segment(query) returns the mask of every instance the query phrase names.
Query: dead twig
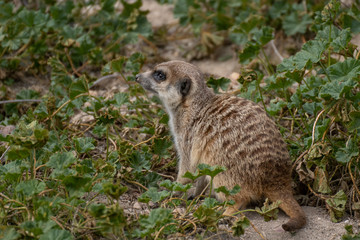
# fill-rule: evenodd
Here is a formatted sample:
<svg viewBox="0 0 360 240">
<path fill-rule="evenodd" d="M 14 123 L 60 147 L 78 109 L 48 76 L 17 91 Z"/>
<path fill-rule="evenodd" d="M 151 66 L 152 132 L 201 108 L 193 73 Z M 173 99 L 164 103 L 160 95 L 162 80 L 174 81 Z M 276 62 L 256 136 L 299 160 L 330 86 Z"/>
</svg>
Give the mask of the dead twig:
<svg viewBox="0 0 360 240">
<path fill-rule="evenodd" d="M 273 48 L 274 52 L 278 57 L 282 62 L 284 58 L 283 57 L 279 52 L 274 43 L 274 40 L 271 40 L 270 43 L 271 47 Z"/>
<path fill-rule="evenodd" d="M 114 74 L 104 76 L 95 81 L 90 88 L 91 88 L 103 81 L 108 79 L 115 78 L 120 78 L 120 80 L 122 76 L 118 73 L 114 73 Z"/>
<path fill-rule="evenodd" d="M 81 74 L 77 72 L 77 70 L 74 65 L 72 60 L 69 54 L 68 48 L 63 49 L 65 50 L 65 53 L 68 60 L 72 69 L 73 73 L 77 75 L 79 78 L 81 75 Z"/>
<path fill-rule="evenodd" d="M 324 108 L 317 116 L 313 125 L 312 132 L 312 141 L 311 146 L 313 146 L 315 139 L 315 130 L 317 122 L 322 114 L 326 111 L 325 110 Z"/>
<path fill-rule="evenodd" d="M 7 148 L 1 156 L 0 158 L 0 162 L 3 163 L 3 159 L 4 159 L 6 154 L 10 148 L 10 146 L 7 147 Z"/>
<path fill-rule="evenodd" d="M 40 102 L 43 100 L 39 99 L 15 99 L 13 100 L 8 100 L 0 101 L 0 104 L 17 103 L 26 102 Z"/>
<path fill-rule="evenodd" d="M 137 182 L 130 180 L 129 180 L 125 178 L 124 179 L 126 182 L 134 184 L 139 186 L 147 191 L 148 191 L 148 188 Z"/>
<path fill-rule="evenodd" d="M 348 165 L 348 167 L 350 175 L 351 178 L 354 186 L 358 194 L 358 196 L 360 196 L 360 192 L 355 180 L 352 174 L 351 168 L 352 160 L 353 159 L 351 159 Z M 360 159 L 360 155 L 357 159 L 358 160 Z"/>
</svg>

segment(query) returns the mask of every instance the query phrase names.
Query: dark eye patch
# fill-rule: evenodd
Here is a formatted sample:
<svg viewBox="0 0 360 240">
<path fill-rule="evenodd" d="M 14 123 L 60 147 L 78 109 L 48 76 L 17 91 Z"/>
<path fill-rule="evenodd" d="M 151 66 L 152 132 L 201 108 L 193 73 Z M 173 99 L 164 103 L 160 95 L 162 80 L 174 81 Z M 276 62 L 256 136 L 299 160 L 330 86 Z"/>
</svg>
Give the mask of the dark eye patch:
<svg viewBox="0 0 360 240">
<path fill-rule="evenodd" d="M 160 82 L 166 80 L 166 75 L 163 71 L 159 70 L 155 70 L 157 71 L 154 71 L 152 75 L 155 80 Z"/>
</svg>

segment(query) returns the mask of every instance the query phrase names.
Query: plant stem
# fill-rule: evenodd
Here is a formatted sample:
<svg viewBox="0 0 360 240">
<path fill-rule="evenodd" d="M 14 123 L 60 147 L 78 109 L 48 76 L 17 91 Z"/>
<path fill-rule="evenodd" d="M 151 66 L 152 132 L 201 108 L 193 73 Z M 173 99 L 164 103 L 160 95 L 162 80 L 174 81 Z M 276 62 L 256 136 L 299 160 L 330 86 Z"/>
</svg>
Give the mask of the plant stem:
<svg viewBox="0 0 360 240">
<path fill-rule="evenodd" d="M 109 124 L 106 124 L 106 160 L 105 158 L 106 162 L 108 160 L 109 150 Z"/>
<path fill-rule="evenodd" d="M 328 68 L 331 64 L 331 51 L 329 46 L 328 51 Z M 329 28 L 329 38 L 328 40 L 330 44 L 332 40 L 331 36 L 332 32 L 332 26 L 330 23 Z"/>
</svg>

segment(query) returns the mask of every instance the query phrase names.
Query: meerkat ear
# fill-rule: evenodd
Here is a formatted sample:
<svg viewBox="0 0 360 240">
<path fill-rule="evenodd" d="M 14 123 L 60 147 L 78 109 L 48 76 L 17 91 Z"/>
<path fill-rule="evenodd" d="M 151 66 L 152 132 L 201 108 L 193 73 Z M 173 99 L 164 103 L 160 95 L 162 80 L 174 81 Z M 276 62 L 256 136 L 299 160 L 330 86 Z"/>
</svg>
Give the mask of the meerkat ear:
<svg viewBox="0 0 360 240">
<path fill-rule="evenodd" d="M 180 80 L 179 87 L 179 89 L 180 93 L 183 97 L 187 95 L 190 89 L 191 85 L 191 80 L 187 78 Z"/>
</svg>

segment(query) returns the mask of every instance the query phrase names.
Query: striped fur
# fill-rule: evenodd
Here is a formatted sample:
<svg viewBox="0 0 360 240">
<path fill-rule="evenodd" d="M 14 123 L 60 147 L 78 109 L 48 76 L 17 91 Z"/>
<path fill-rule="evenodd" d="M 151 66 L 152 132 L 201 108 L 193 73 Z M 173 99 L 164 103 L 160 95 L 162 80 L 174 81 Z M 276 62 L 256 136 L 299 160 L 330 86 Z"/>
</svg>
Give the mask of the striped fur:
<svg viewBox="0 0 360 240">
<path fill-rule="evenodd" d="M 273 201 L 281 200 L 280 206 L 290 217 L 290 221 L 282 226 L 287 231 L 292 231 L 300 228 L 305 225 L 306 219 L 303 211 L 292 195 L 291 182 L 291 164 L 287 148 L 278 129 L 275 124 L 267 115 L 263 108 L 248 100 L 228 95 L 215 95 L 212 90 L 207 87 L 203 75 L 197 67 L 188 63 L 180 61 L 171 61 L 157 65 L 154 71 L 162 71 L 166 76 L 166 80 L 159 82 L 152 77 L 153 71 L 147 72 L 137 75 L 137 81 L 147 89 L 157 93 L 164 105 L 170 117 L 169 123 L 179 157 L 179 169 L 177 181 L 184 184 L 191 180 L 182 177 L 186 171 L 194 172 L 198 164 L 202 163 L 225 166 L 227 170 L 214 178 L 214 188 L 224 186 L 231 190 L 236 184 L 241 186 L 241 192 L 231 198 L 235 201 L 235 205 L 227 209 L 225 214 L 231 214 L 244 207 L 251 201 L 266 197 Z M 191 85 L 188 92 L 184 95 L 179 93 L 179 83 L 183 79 L 191 79 Z M 207 181 L 197 185 L 196 193 L 200 193 Z M 226 200 L 224 195 L 220 193 L 215 196 L 220 200 Z"/>
</svg>

